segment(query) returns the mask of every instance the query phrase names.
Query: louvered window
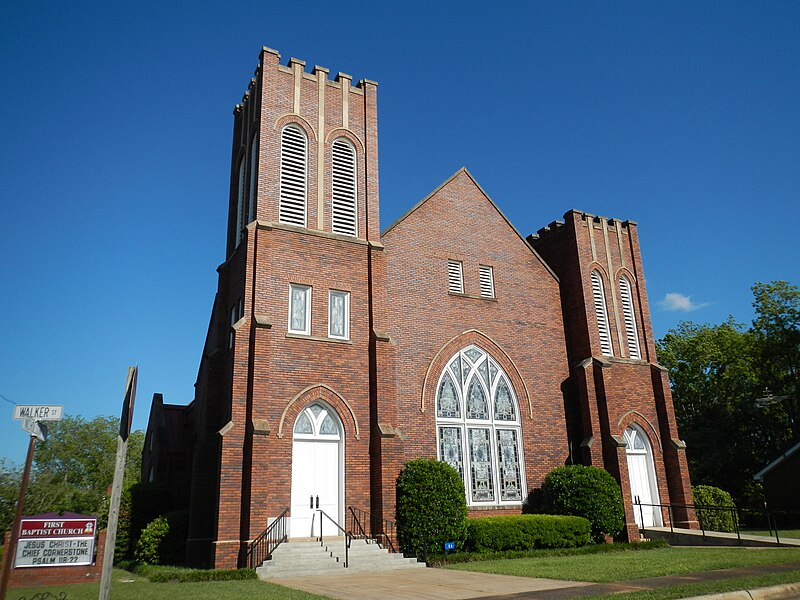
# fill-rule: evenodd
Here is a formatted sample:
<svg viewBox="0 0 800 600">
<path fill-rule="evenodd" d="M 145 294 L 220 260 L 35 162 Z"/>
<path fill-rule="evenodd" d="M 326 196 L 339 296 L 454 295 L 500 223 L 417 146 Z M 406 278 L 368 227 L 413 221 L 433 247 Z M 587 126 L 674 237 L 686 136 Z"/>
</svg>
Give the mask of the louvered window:
<svg viewBox="0 0 800 600">
<path fill-rule="evenodd" d="M 239 162 L 238 169 L 237 207 L 236 222 L 235 239 L 236 246 L 238 246 L 242 238 L 242 234 L 244 214 L 245 209 L 244 205 L 245 199 L 245 158 L 243 155 Z"/>
<path fill-rule="evenodd" d="M 620 295 L 622 303 L 628 349 L 630 358 L 637 359 L 641 358 L 636 321 L 633 304 L 632 293 L 632 287 L 629 279 L 623 275 L 619 281 Z"/>
<path fill-rule="evenodd" d="M 448 276 L 449 292 L 454 293 L 463 294 L 464 289 L 463 286 L 463 280 L 462 263 L 459 261 L 450 260 L 448 263 Z"/>
<path fill-rule="evenodd" d="M 281 136 L 281 162 L 279 222 L 306 227 L 307 216 L 306 201 L 307 189 L 307 139 L 305 133 L 296 125 L 290 124 L 283 128 Z"/>
<path fill-rule="evenodd" d="M 596 271 L 591 272 L 591 280 L 595 310 L 598 327 L 601 353 L 605 355 L 613 355 L 613 351 L 605 296 L 601 275 Z"/>
<path fill-rule="evenodd" d="M 340 137 L 333 142 L 332 152 L 332 232 L 352 236 L 357 236 L 357 205 L 356 182 L 356 153 L 350 142 Z"/>
<path fill-rule="evenodd" d="M 480 265 L 479 270 L 480 288 L 481 296 L 489 298 L 494 298 L 493 269 L 491 266 Z"/>
<path fill-rule="evenodd" d="M 244 225 L 246 225 L 254 220 L 255 216 L 256 192 L 256 184 L 258 176 L 258 161 L 259 139 L 257 133 L 253 139 L 250 150 L 249 185 L 249 194 L 247 210 L 247 216 Z"/>
</svg>

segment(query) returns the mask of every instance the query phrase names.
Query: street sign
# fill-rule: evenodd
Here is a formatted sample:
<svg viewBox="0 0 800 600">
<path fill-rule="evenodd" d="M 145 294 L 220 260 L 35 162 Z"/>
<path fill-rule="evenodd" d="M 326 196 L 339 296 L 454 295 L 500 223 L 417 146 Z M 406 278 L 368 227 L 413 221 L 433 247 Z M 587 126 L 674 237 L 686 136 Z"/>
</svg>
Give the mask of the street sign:
<svg viewBox="0 0 800 600">
<path fill-rule="evenodd" d="M 28 417 L 38 421 L 52 420 L 56 421 L 62 419 L 63 413 L 63 405 L 15 405 L 14 410 L 13 419 L 20 420 Z"/>
<path fill-rule="evenodd" d="M 23 417 L 22 422 L 22 429 L 42 441 L 46 440 L 48 431 L 46 425 L 30 417 Z"/>
</svg>

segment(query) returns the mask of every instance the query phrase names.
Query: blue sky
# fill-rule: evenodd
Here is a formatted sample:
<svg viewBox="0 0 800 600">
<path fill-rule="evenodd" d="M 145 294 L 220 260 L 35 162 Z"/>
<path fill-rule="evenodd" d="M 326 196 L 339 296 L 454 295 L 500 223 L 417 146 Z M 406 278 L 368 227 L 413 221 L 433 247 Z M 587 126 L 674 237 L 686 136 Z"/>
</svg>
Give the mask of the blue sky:
<svg viewBox="0 0 800 600">
<path fill-rule="evenodd" d="M 800 160 L 800 3 L 794 2 L 398 2 L 305 3 L 301 2 L 63 2 L 30 0 L 0 4 L 0 333 L 0 395 L 19 404 L 64 404 L 67 414 L 119 414 L 127 366 L 138 363 L 140 375 L 134 426 L 144 429 L 153 392 L 164 392 L 166 402 L 187 403 L 192 393 L 216 284 L 215 269 L 224 259 L 233 106 L 241 99 L 263 45 L 314 64 L 378 81 L 382 228 L 386 226 L 458 169 L 465 165 L 523 234 L 532 233 L 572 208 L 638 222 L 655 333 L 659 337 L 683 319 L 715 323 L 731 315 L 745 323 L 752 318 L 750 285 L 781 278 L 799 284 Z M 11 418 L 12 405 L 0 400 L 0 456 L 22 462 L 27 438 Z"/>
</svg>

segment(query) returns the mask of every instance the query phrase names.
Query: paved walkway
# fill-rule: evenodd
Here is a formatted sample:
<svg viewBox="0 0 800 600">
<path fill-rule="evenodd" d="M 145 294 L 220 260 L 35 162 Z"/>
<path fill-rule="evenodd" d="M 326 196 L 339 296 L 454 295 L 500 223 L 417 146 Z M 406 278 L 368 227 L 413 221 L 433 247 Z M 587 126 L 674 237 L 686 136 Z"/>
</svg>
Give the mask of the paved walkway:
<svg viewBox="0 0 800 600">
<path fill-rule="evenodd" d="M 349 600 L 395 599 L 422 600 L 463 600 L 472 599 L 493 600 L 529 599 L 534 600 L 566 600 L 593 595 L 633 592 L 690 583 L 696 583 L 795 570 L 800 570 L 800 563 L 786 563 L 777 565 L 721 570 L 603 584 L 498 575 L 433 568 L 324 576 L 312 576 L 299 578 L 271 580 L 275 583 L 336 599 Z M 796 594 L 778 594 L 770 598 L 799 598 Z"/>
</svg>

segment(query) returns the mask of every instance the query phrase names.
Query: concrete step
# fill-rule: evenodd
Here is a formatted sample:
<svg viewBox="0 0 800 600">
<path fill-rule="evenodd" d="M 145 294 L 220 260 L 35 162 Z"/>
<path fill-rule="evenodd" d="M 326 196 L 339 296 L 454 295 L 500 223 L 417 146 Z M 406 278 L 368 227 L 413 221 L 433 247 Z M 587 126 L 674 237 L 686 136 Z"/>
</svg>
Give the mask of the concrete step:
<svg viewBox="0 0 800 600">
<path fill-rule="evenodd" d="M 329 538 L 323 546 L 317 541 L 291 541 L 283 543 L 273 553 L 273 557 L 256 569 L 260 579 L 272 579 L 289 578 L 319 575 L 344 574 L 358 572 L 375 572 L 411 568 L 425 568 L 424 563 L 419 563 L 413 558 L 406 558 L 399 554 L 392 554 L 371 540 L 352 540 L 348 554 L 349 558 L 348 568 L 344 568 L 345 554 L 345 538 Z"/>
</svg>

